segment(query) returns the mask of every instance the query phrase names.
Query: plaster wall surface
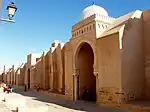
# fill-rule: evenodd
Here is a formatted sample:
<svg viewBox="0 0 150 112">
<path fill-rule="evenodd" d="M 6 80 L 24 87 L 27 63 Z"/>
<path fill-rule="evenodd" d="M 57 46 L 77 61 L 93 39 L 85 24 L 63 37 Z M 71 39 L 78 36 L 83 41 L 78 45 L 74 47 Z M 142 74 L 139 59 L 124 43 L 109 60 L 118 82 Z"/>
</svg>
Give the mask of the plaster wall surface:
<svg viewBox="0 0 150 112">
<path fill-rule="evenodd" d="M 98 67 L 99 65 L 97 80 L 97 100 L 98 100 L 97 102 L 101 104 L 101 103 L 103 104 L 111 102 L 118 102 L 120 96 L 116 94 L 117 92 L 119 93 L 121 89 L 121 52 L 119 48 L 119 33 L 117 33 L 101 38 L 97 39 L 97 43 L 98 61 Z"/>
<path fill-rule="evenodd" d="M 63 61 L 62 57 L 63 53 L 62 55 L 63 52 L 61 52 L 62 48 L 61 49 L 61 44 L 59 44 L 56 49 L 56 52 L 53 53 L 56 53 L 57 57 L 56 61 L 57 67 L 57 75 L 58 87 L 58 91 L 61 92 L 62 92 L 64 87 L 63 86 L 63 80 L 64 82 L 63 78 L 63 74 L 64 76 L 63 71 L 63 65 L 62 61 Z"/>
<path fill-rule="evenodd" d="M 126 25 L 124 33 L 123 40 L 122 38 L 123 48 L 121 49 L 122 61 L 121 69 L 122 75 L 121 80 L 122 80 L 121 84 L 122 88 L 122 92 L 124 93 L 124 99 L 126 100 L 130 100 L 141 99 L 144 93 L 143 94 L 144 88 L 144 64 L 143 39 L 142 23 L 142 19 L 138 18 L 133 18 L 135 19 L 130 19 Z"/>
<path fill-rule="evenodd" d="M 35 68 L 36 66 L 36 85 L 42 88 L 42 81 L 43 83 L 42 79 L 43 81 L 42 72 L 42 61 L 40 60 L 36 63 Z"/>
<path fill-rule="evenodd" d="M 49 57 L 49 53 L 51 52 L 48 51 L 45 56 L 45 85 L 46 87 L 44 88 L 49 89 L 50 87 L 49 83 L 50 75 L 50 68 Z"/>
<path fill-rule="evenodd" d="M 143 31 L 144 35 L 143 33 L 144 45 L 144 52 L 145 58 L 144 56 L 145 62 L 144 66 L 145 68 L 145 88 L 146 98 L 149 99 L 150 99 L 150 89 L 149 91 L 150 85 L 150 42 L 149 44 L 150 40 L 150 29 L 149 31 L 150 27 L 150 10 L 145 10 L 147 11 L 143 11 L 143 16 L 142 14 L 143 22 Z"/>
<path fill-rule="evenodd" d="M 52 61 L 53 65 L 52 63 L 53 69 L 53 91 L 58 92 L 59 92 L 59 88 L 60 90 L 59 85 L 59 79 L 60 77 L 59 74 L 60 76 L 59 71 L 60 71 L 59 68 L 60 70 L 59 66 L 60 62 L 59 64 L 59 55 L 61 54 L 58 54 L 58 48 L 57 50 L 58 45 L 56 48 L 52 53 Z"/>
<path fill-rule="evenodd" d="M 35 65 L 36 63 L 37 57 L 38 59 L 40 55 L 38 54 L 30 54 L 27 56 L 27 60 L 25 74 L 25 80 L 24 80 L 26 85 L 28 85 L 28 78 L 29 80 L 28 75 L 28 74 L 30 71 L 31 67 Z M 31 74 L 30 75 L 31 77 Z M 31 79 L 31 78 L 30 77 L 30 79 Z"/>
<path fill-rule="evenodd" d="M 30 70 L 31 66 L 31 54 L 27 56 L 26 71 L 25 72 L 25 83 L 27 86 L 28 82 L 28 70 Z"/>
<path fill-rule="evenodd" d="M 36 68 L 34 67 L 32 68 L 31 69 L 30 73 L 31 71 L 30 75 L 31 74 L 30 78 L 31 76 L 31 83 L 30 81 L 31 87 L 31 89 L 35 89 L 36 83 Z"/>
<path fill-rule="evenodd" d="M 20 72 L 21 74 L 20 79 L 19 77 L 20 83 L 20 85 L 24 85 L 25 83 L 24 82 L 25 78 L 26 66 L 26 62 L 23 67 L 22 67 Z"/>
<path fill-rule="evenodd" d="M 65 57 L 64 61 L 65 59 L 65 94 L 69 99 L 73 99 L 73 69 L 71 65 L 72 65 L 72 63 L 73 57 L 72 59 L 73 53 L 72 48 L 70 44 L 71 43 L 66 43 L 64 47 L 66 48 L 64 48 L 65 50 L 65 54 L 64 59 Z"/>
</svg>

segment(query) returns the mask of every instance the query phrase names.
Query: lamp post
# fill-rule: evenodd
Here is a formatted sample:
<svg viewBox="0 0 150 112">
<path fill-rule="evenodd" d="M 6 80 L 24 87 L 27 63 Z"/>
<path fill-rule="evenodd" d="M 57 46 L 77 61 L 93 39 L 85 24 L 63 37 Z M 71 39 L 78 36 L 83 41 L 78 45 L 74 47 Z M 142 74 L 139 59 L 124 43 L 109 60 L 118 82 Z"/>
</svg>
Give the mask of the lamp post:
<svg viewBox="0 0 150 112">
<path fill-rule="evenodd" d="M 13 22 L 15 22 L 12 18 L 14 17 L 15 13 L 17 10 L 17 8 L 15 4 L 13 3 L 15 2 L 11 2 L 7 7 L 8 15 L 8 19 L 0 18 L 0 21 L 9 22 L 15 23 Z"/>
</svg>

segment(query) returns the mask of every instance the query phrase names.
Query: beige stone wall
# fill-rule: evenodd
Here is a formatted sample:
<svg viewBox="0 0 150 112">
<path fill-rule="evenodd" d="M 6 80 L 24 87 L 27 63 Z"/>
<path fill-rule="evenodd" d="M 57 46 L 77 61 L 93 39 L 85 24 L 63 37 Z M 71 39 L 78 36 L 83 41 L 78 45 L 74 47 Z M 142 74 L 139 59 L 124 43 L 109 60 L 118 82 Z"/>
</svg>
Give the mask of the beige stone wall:
<svg viewBox="0 0 150 112">
<path fill-rule="evenodd" d="M 31 79 L 31 83 L 30 81 L 31 87 L 31 89 L 34 89 L 36 85 L 36 69 L 37 68 L 33 67 L 31 69 L 31 77 L 30 75 Z"/>
<path fill-rule="evenodd" d="M 62 49 L 61 47 L 61 52 L 62 66 L 62 83 L 61 81 L 62 85 L 62 93 L 65 94 L 65 50 L 64 45 Z"/>
<path fill-rule="evenodd" d="M 150 40 L 150 10 L 147 10 L 143 12 L 143 32 L 144 30 L 143 34 L 144 33 L 143 37 L 144 41 L 144 50 L 145 58 L 144 56 L 145 60 L 145 66 L 144 64 L 145 68 L 145 86 L 146 98 L 150 99 L 150 88 L 149 90 L 150 86 L 150 42 L 149 44 Z"/>
<path fill-rule="evenodd" d="M 45 77 L 49 74 L 46 74 L 46 73 L 45 69 L 46 71 L 45 64 L 46 66 L 45 59 L 45 53 L 43 52 L 41 59 L 42 63 L 41 67 L 43 67 L 41 69 L 42 73 L 43 74 L 41 74 L 43 79 L 42 80 L 42 87 L 44 90 L 48 89 L 47 86 L 48 86 L 46 82 L 47 82 L 47 78 L 46 80 L 47 77 Z"/>
<path fill-rule="evenodd" d="M 24 80 L 26 85 L 28 85 L 28 68 L 30 71 L 31 65 L 31 59 L 32 61 L 31 57 L 32 55 L 31 54 L 27 56 L 26 71 L 25 72 L 25 80 Z"/>
<path fill-rule="evenodd" d="M 58 62 L 58 58 L 57 49 L 55 49 L 52 53 L 52 64 L 53 68 L 52 66 L 53 70 L 53 91 L 58 92 L 59 90 L 59 73 Z"/>
<path fill-rule="evenodd" d="M 18 84 L 20 85 L 24 85 L 25 83 L 25 78 L 26 66 L 26 62 L 23 66 L 22 68 L 21 66 L 20 73 L 19 80 Z"/>
<path fill-rule="evenodd" d="M 119 94 L 115 94 L 118 93 L 120 93 L 121 89 L 121 52 L 119 48 L 119 33 L 115 33 L 117 34 L 109 35 L 109 36 L 97 39 L 97 43 L 98 61 L 98 67 L 99 65 L 97 80 L 97 103 L 104 104 L 106 104 L 110 102 L 113 103 L 119 102 L 120 98 Z"/>
<path fill-rule="evenodd" d="M 73 91 L 74 93 L 73 89 L 74 85 L 73 84 L 73 71 L 72 66 L 73 62 L 72 64 L 73 57 L 72 59 L 73 55 L 73 53 L 70 43 L 66 43 L 64 47 L 65 51 L 65 59 L 64 57 L 65 63 L 65 94 L 69 99 L 73 99 Z"/>
<path fill-rule="evenodd" d="M 36 80 L 35 78 L 36 82 L 36 85 L 41 87 L 41 89 L 43 85 L 42 81 L 43 82 L 42 69 L 42 63 L 41 59 L 36 63 L 35 68 L 36 66 Z"/>
<path fill-rule="evenodd" d="M 7 71 L 6 74 L 7 77 L 5 81 L 6 81 L 8 85 L 9 81 L 9 73 Z"/>
<path fill-rule="evenodd" d="M 124 99 L 126 100 L 130 100 L 141 99 L 143 95 L 144 87 L 144 59 L 143 44 L 143 40 L 142 23 L 142 19 L 134 18 L 135 19 L 130 19 L 126 25 L 122 42 L 123 43 L 123 47 L 121 51 L 122 58 L 122 62 L 121 69 L 122 75 L 121 80 L 122 80 L 121 84 L 122 88 L 122 92 L 124 93 Z"/>
<path fill-rule="evenodd" d="M 11 84 L 11 72 L 9 70 L 8 75 L 8 84 Z"/>
<path fill-rule="evenodd" d="M 18 73 L 16 75 L 16 85 L 20 86 L 24 86 L 24 82 L 25 72 L 24 66 L 23 68 L 19 68 Z"/>
<path fill-rule="evenodd" d="M 48 51 L 48 56 L 49 70 L 49 88 L 51 92 L 53 89 L 53 66 L 51 65 L 53 65 L 52 61 L 53 63 L 52 58 L 52 52 L 51 54 L 52 50 L 51 47 L 49 53 Z M 48 64 L 47 63 L 47 65 L 48 65 Z"/>
<path fill-rule="evenodd" d="M 30 82 L 32 82 L 31 79 L 32 81 L 31 76 L 32 78 L 31 74 L 31 70 L 32 66 L 34 66 L 36 63 L 38 57 L 39 59 L 39 55 L 35 54 L 30 54 L 27 56 L 27 60 L 25 72 L 25 80 L 24 80 L 26 85 L 28 85 L 28 78 L 29 80 L 28 76 L 28 72 L 30 72 Z M 40 68 L 39 70 L 40 72 L 42 68 Z M 42 81 L 41 84 L 42 86 Z M 40 77 L 42 78 L 44 77 Z M 43 79 L 41 79 L 41 80 L 42 80 Z"/>
<path fill-rule="evenodd" d="M 15 69 L 14 78 L 14 85 L 16 85 L 16 80 L 17 76 L 16 71 Z"/>
<path fill-rule="evenodd" d="M 54 70 L 53 68 L 54 76 L 53 75 L 54 80 L 54 88 L 58 90 L 58 92 L 62 92 L 63 88 L 64 88 L 63 85 L 63 66 L 62 61 L 63 59 L 62 58 L 61 45 L 59 44 L 56 48 L 54 52 L 52 53 L 53 57 L 53 66 Z"/>
<path fill-rule="evenodd" d="M 15 83 L 16 81 L 15 85 L 20 85 L 18 83 L 18 79 L 19 69 L 18 67 L 15 72 L 16 77 L 15 75 L 16 78 Z"/>
<path fill-rule="evenodd" d="M 49 89 L 50 87 L 49 83 L 50 75 L 50 69 L 49 56 L 50 51 L 48 51 L 45 56 L 45 89 Z"/>
</svg>

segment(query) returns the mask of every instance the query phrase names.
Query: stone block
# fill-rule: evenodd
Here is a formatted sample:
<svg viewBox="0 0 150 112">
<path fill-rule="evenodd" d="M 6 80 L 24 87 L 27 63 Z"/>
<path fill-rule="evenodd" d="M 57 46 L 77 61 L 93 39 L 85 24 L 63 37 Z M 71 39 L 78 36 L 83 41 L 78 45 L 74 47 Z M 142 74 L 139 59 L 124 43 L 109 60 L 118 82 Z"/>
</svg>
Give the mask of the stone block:
<svg viewBox="0 0 150 112">
<path fill-rule="evenodd" d="M 100 88 L 99 90 L 98 101 L 96 101 L 100 104 L 107 105 L 114 105 L 119 106 L 121 102 L 121 99 L 122 93 L 119 93 L 118 90 L 120 89 L 114 88 Z"/>
</svg>

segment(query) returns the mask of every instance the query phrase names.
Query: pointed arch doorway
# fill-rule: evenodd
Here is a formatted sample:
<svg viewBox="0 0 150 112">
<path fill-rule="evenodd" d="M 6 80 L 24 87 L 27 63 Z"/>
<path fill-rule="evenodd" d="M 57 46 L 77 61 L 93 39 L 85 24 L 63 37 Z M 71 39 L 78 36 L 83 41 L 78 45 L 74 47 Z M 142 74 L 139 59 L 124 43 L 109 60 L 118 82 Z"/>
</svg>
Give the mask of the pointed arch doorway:
<svg viewBox="0 0 150 112">
<path fill-rule="evenodd" d="M 79 47 L 77 51 L 75 56 L 76 60 L 75 59 L 76 74 L 74 78 L 74 94 L 75 100 L 82 100 L 96 102 L 96 78 L 94 74 L 93 73 L 94 56 L 94 53 L 92 48 L 89 44 L 85 42 L 86 43 L 82 43 Z"/>
</svg>

